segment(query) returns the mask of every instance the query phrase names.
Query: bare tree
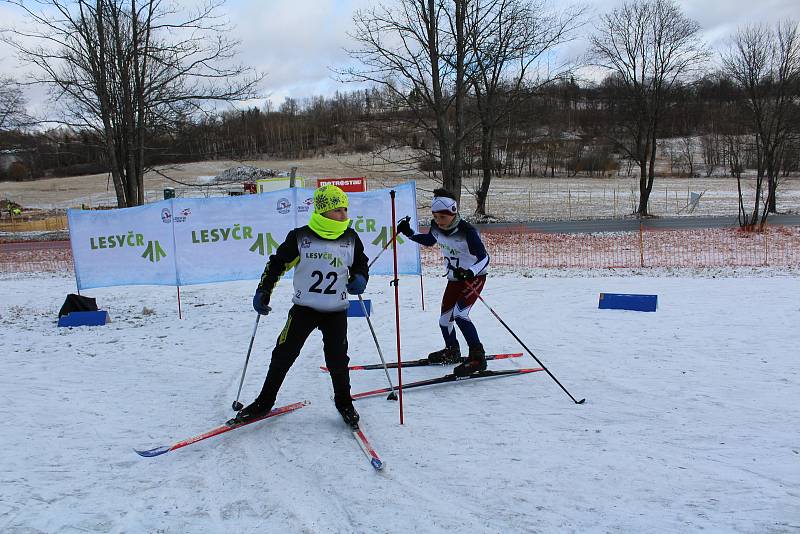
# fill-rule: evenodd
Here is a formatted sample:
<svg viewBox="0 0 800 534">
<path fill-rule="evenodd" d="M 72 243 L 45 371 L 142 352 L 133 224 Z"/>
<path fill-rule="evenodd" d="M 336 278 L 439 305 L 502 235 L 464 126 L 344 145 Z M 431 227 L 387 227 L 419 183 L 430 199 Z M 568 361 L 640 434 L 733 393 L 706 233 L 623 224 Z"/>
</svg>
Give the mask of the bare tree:
<svg viewBox="0 0 800 534">
<path fill-rule="evenodd" d="M 782 177 L 788 177 L 792 173 L 797 173 L 800 169 L 800 125 L 796 124 L 794 134 L 788 141 L 783 153 L 781 164 L 781 173 Z"/>
<path fill-rule="evenodd" d="M 17 83 L 11 77 L 0 77 L 0 130 L 9 130 L 19 128 L 31 124 L 32 120 L 26 111 L 26 101 Z"/>
<path fill-rule="evenodd" d="M 486 215 L 486 200 L 492 179 L 495 132 L 499 124 L 518 103 L 523 96 L 523 85 L 528 85 L 526 93 L 566 74 L 566 68 L 552 69 L 546 74 L 527 81 L 531 69 L 541 57 L 560 44 L 571 39 L 571 33 L 583 23 L 583 7 L 569 7 L 561 14 L 550 11 L 544 3 L 534 3 L 527 0 L 476 0 L 471 3 L 467 13 L 467 26 L 472 62 L 468 70 L 469 80 L 474 90 L 474 96 L 480 124 L 482 178 L 474 193 L 476 198 L 476 215 Z"/>
<path fill-rule="evenodd" d="M 797 22 L 783 21 L 772 27 L 761 25 L 750 26 L 740 29 L 733 38 L 730 49 L 722 55 L 723 69 L 739 86 L 744 94 L 744 104 L 747 114 L 748 129 L 754 137 L 757 175 L 752 210 L 746 210 L 740 197 L 739 223 L 743 226 L 753 225 L 758 221 L 760 212 L 761 224 L 765 223 L 769 213 L 776 212 L 776 197 L 782 158 L 793 127 L 800 118 L 797 99 L 800 95 L 800 35 Z M 763 180 L 767 179 L 767 197 L 762 208 Z"/>
<path fill-rule="evenodd" d="M 357 47 L 348 51 L 350 56 L 360 62 L 359 66 L 345 69 L 338 74 L 347 81 L 369 82 L 383 87 L 395 102 L 395 109 L 410 111 L 412 125 L 421 129 L 436 140 L 436 146 L 428 150 L 427 157 L 435 157 L 440 161 L 443 185 L 460 197 L 465 138 L 468 133 L 464 113 L 468 87 L 465 72 L 468 51 L 466 29 L 466 11 L 470 0 L 398 0 L 398 2 L 359 11 L 354 15 L 355 28 L 351 36 Z"/>
<path fill-rule="evenodd" d="M 648 215 L 648 202 L 655 178 L 655 158 L 661 123 L 668 93 L 685 76 L 694 70 L 709 55 L 700 40 L 698 23 L 686 17 L 674 0 L 633 0 L 602 16 L 595 33 L 591 39 L 591 54 L 596 64 L 610 71 L 619 97 L 625 99 L 627 110 L 622 122 L 624 131 L 613 139 L 617 148 L 637 163 L 640 169 L 639 202 L 636 212 L 640 217 Z"/>
<path fill-rule="evenodd" d="M 16 48 L 22 61 L 36 68 L 32 82 L 48 84 L 62 113 L 58 121 L 69 126 L 97 131 L 103 141 L 116 192 L 118 207 L 135 206 L 144 203 L 144 174 L 147 164 L 145 157 L 148 137 L 170 131 L 192 114 L 205 111 L 209 102 L 227 102 L 255 96 L 254 89 L 261 76 L 239 65 L 229 66 L 239 42 L 229 38 L 231 29 L 219 14 L 222 1 L 212 0 L 185 17 L 159 0 L 39 0 L 40 11 L 36 11 L 23 0 L 9 0 L 26 14 L 30 29 L 15 29 L 9 43 Z"/>
<path fill-rule="evenodd" d="M 689 178 L 695 177 L 696 145 L 695 139 L 691 136 L 688 135 L 681 138 L 680 143 L 681 159 L 685 166 Z"/>
<path fill-rule="evenodd" d="M 715 170 L 720 164 L 721 142 L 719 134 L 714 131 L 710 131 L 712 132 L 702 135 L 700 140 L 701 144 L 702 156 L 705 167 L 705 173 L 706 177 L 712 176 Z"/>
</svg>

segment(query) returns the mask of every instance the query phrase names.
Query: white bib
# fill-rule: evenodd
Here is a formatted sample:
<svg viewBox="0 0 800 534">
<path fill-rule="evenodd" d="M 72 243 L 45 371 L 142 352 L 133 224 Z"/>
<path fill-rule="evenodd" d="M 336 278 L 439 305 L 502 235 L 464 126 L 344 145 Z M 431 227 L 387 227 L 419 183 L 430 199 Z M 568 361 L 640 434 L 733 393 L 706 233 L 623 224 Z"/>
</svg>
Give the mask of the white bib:
<svg viewBox="0 0 800 534">
<path fill-rule="evenodd" d="M 447 276 L 449 280 L 455 280 L 452 269 L 459 267 L 466 269 L 471 268 L 478 261 L 477 257 L 470 253 L 466 237 L 463 232 L 456 232 L 448 236 L 439 230 L 435 228 L 431 230 L 440 247 L 445 267 L 447 270 Z M 474 275 L 479 276 L 486 273 L 487 269 L 485 266 L 482 270 Z"/>
<path fill-rule="evenodd" d="M 296 304 L 313 308 L 320 311 L 337 311 L 346 309 L 349 305 L 346 287 L 349 276 L 349 269 L 354 262 L 355 243 L 352 236 L 344 236 L 335 240 L 322 239 L 311 231 L 297 233 L 299 260 L 295 267 L 293 282 L 294 292 L 292 301 Z"/>
</svg>

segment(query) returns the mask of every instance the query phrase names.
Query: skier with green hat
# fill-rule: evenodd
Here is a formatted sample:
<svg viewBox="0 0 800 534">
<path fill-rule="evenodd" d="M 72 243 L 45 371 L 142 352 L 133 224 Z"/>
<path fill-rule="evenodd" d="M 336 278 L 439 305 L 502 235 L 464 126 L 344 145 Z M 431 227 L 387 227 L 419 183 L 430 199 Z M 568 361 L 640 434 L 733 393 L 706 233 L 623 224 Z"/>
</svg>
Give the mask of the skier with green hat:
<svg viewBox="0 0 800 534">
<path fill-rule="evenodd" d="M 292 305 L 285 324 L 278 337 L 263 387 L 256 399 L 237 414 L 236 420 L 245 421 L 262 416 L 271 411 L 283 381 L 311 332 L 318 328 L 323 338 L 323 352 L 334 390 L 334 403 L 347 425 L 356 426 L 360 417 L 354 408 L 350 391 L 347 325 L 348 294 L 359 295 L 364 292 L 368 279 L 368 259 L 364 252 L 364 246 L 357 233 L 351 228 L 347 213 L 349 201 L 346 194 L 335 185 L 324 185 L 314 192 L 314 210 L 308 225 L 290 231 L 283 242 L 269 259 L 253 299 L 253 307 L 259 314 L 266 315 L 272 310 L 269 306 L 271 294 L 278 281 L 290 268 L 294 268 Z"/>
</svg>

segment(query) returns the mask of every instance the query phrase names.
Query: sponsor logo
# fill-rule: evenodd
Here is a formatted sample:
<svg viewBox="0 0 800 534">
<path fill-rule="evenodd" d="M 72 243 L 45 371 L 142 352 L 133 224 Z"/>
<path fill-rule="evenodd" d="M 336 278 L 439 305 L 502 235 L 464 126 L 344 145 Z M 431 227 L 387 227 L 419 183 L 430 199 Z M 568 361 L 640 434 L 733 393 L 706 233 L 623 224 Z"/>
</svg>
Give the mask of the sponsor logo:
<svg viewBox="0 0 800 534">
<path fill-rule="evenodd" d="M 163 208 L 161 214 L 161 218 L 163 223 L 170 223 L 172 220 L 172 216 L 170 210 L 167 208 Z"/>
<path fill-rule="evenodd" d="M 163 248 L 161 246 L 158 240 L 153 241 L 149 241 L 147 247 L 141 256 L 143 258 L 148 259 L 152 263 L 159 262 L 161 259 L 166 257 L 167 255 Z"/>
<path fill-rule="evenodd" d="M 311 241 L 308 237 L 303 237 L 300 244 L 301 248 L 310 248 L 312 242 Z"/>
<path fill-rule="evenodd" d="M 280 198 L 277 203 L 276 210 L 281 214 L 285 214 L 289 212 L 291 207 L 291 204 L 289 200 L 285 198 Z"/>
<path fill-rule="evenodd" d="M 344 264 L 343 260 L 329 252 L 306 252 L 305 257 L 309 259 L 318 259 L 328 261 L 329 264 L 334 267 L 342 267 Z"/>
<path fill-rule="evenodd" d="M 308 212 L 313 204 L 313 198 L 309 197 L 304 200 L 302 204 L 298 205 L 297 210 L 300 213 Z"/>
<path fill-rule="evenodd" d="M 366 179 L 362 177 L 357 178 L 343 178 L 335 179 L 337 178 L 317 179 L 317 187 L 320 187 L 324 185 L 335 185 L 346 192 L 362 192 L 366 191 Z"/>
<path fill-rule="evenodd" d="M 333 253 L 327 252 L 307 252 L 305 257 L 309 259 L 322 259 L 329 260 L 334 259 Z"/>
<path fill-rule="evenodd" d="M 177 223 L 181 223 L 186 221 L 188 216 L 191 215 L 191 209 L 189 208 L 184 208 L 184 209 L 180 211 L 180 215 L 176 215 L 173 220 Z"/>
</svg>

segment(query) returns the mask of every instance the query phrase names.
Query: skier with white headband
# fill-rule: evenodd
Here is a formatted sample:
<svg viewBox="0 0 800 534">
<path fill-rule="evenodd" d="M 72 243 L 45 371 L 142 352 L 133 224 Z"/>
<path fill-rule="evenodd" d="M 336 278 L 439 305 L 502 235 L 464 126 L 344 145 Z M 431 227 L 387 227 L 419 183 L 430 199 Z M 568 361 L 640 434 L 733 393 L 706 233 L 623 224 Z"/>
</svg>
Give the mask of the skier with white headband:
<svg viewBox="0 0 800 534">
<path fill-rule="evenodd" d="M 459 216 L 457 201 L 452 193 L 444 189 L 435 189 L 431 208 L 433 217 L 428 234 L 418 234 L 411 228 L 408 216 L 397 223 L 397 231 L 405 235 L 418 244 L 426 246 L 440 245 L 447 272 L 448 282 L 443 295 L 439 323 L 446 347 L 428 355 L 429 363 L 461 363 L 453 371 L 456 376 L 466 376 L 486 369 L 485 351 L 474 325 L 469 317 L 469 313 L 484 286 L 489 262 L 489 258 L 477 229 Z M 467 360 L 462 359 L 454 325 L 458 325 L 469 347 Z"/>
</svg>

